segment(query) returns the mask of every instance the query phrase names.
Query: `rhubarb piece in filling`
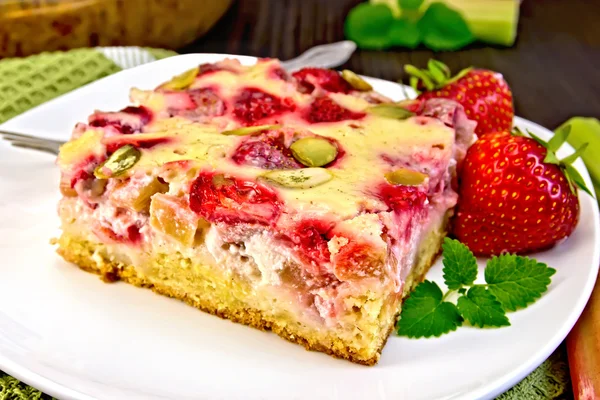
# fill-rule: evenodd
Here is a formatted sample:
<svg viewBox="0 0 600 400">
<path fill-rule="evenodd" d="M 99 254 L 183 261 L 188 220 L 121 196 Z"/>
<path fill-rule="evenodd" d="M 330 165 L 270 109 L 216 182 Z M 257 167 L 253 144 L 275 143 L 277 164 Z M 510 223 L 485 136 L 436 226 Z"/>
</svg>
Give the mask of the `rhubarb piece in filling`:
<svg viewBox="0 0 600 400">
<path fill-rule="evenodd" d="M 444 100 L 410 103 L 410 111 L 372 112 L 373 104 L 387 101 L 364 85 L 351 85 L 335 71 L 311 69 L 285 75 L 276 60 L 261 60 L 250 68 L 230 60 L 187 70 L 154 90 L 131 89 L 132 106 L 117 112 L 95 112 L 87 124 L 78 124 L 71 140 L 61 150 L 58 160 L 61 172 L 59 213 L 63 224 L 58 253 L 86 270 L 98 273 L 107 281 L 122 280 L 184 301 L 207 312 L 262 329 L 267 329 L 308 348 L 367 365 L 375 364 L 394 325 L 403 298 L 422 279 L 438 253 L 457 197 L 453 188 L 455 172 L 473 138 L 474 127 L 458 104 Z"/>
</svg>

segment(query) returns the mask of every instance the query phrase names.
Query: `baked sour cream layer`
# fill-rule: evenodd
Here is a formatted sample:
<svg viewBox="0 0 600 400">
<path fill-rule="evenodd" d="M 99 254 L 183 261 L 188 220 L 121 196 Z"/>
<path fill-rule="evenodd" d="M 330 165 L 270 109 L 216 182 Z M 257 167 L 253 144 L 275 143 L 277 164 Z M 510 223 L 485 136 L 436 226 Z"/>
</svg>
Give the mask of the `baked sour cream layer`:
<svg viewBox="0 0 600 400">
<path fill-rule="evenodd" d="M 473 139 L 474 126 L 457 103 L 445 100 L 411 101 L 396 104 L 371 90 L 369 85 L 352 73 L 308 68 L 289 75 L 276 60 L 261 60 L 252 67 L 241 66 L 237 61 L 227 60 L 183 72 L 154 90 L 131 89 L 132 106 L 116 112 L 97 111 L 74 129 L 71 141 L 62 147 L 58 160 L 62 173 L 60 186 L 63 197 L 59 205 L 63 233 L 58 242 L 60 255 L 87 270 L 101 274 L 106 281 L 122 280 L 179 299 L 208 312 L 261 329 L 267 329 L 308 348 L 367 365 L 375 364 L 398 315 L 401 301 L 424 276 L 439 251 L 457 196 L 453 189 L 456 170 Z"/>
</svg>

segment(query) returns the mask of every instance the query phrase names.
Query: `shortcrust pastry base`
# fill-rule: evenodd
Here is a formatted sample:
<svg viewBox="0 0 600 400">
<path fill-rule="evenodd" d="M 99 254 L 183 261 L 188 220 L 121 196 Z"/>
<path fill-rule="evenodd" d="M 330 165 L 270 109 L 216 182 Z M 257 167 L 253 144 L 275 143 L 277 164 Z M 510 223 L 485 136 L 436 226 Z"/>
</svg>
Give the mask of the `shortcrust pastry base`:
<svg viewBox="0 0 600 400">
<path fill-rule="evenodd" d="M 156 293 L 181 300 L 201 310 L 220 317 L 265 331 L 271 331 L 291 342 L 303 345 L 306 349 L 321 352 L 356 363 L 371 366 L 377 363 L 389 335 L 393 330 L 399 312 L 390 309 L 381 298 L 356 299 L 358 307 L 379 307 L 378 319 L 369 325 L 361 326 L 361 330 L 369 330 L 373 337 L 369 346 L 363 346 L 364 341 L 350 341 L 341 339 L 333 330 L 312 328 L 296 321 L 282 309 L 282 314 L 276 318 L 254 307 L 250 307 L 231 296 L 231 292 L 235 290 L 250 291 L 234 279 L 221 279 L 217 282 L 210 276 L 201 276 L 202 282 L 194 281 L 194 291 L 185 283 L 190 274 L 177 276 L 172 274 L 147 275 L 132 265 L 126 265 L 107 256 L 101 256 L 103 245 L 64 232 L 58 241 L 58 253 L 66 260 L 74 263 L 83 270 L 100 275 L 104 281 L 109 282 L 120 280 L 139 287 L 150 288 Z M 446 217 L 438 228 L 431 231 L 421 244 L 415 266 L 405 281 L 403 298 L 407 296 L 417 284 L 421 282 L 440 252 L 442 242 L 445 236 L 448 218 Z M 160 262 L 165 270 L 178 271 L 190 261 L 177 253 Z M 358 320 L 356 325 L 365 323 Z"/>
</svg>

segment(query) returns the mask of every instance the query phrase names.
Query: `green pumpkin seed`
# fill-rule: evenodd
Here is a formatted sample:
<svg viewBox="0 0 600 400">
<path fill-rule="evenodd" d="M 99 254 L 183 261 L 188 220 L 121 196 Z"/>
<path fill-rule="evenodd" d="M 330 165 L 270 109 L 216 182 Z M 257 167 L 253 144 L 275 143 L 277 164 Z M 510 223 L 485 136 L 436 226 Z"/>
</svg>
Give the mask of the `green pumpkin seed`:
<svg viewBox="0 0 600 400">
<path fill-rule="evenodd" d="M 419 185 L 423 183 L 428 176 L 419 172 L 404 168 L 401 168 L 394 171 L 386 173 L 385 176 L 386 180 L 391 184 L 396 185 L 415 186 Z"/>
<path fill-rule="evenodd" d="M 373 89 L 371 85 L 358 75 L 350 70 L 343 70 L 341 74 L 342 78 L 347 82 L 355 89 L 361 91 L 369 91 Z"/>
<path fill-rule="evenodd" d="M 415 114 L 408 110 L 397 105 L 388 103 L 383 103 L 367 108 L 366 112 L 382 117 L 396 119 L 400 120 L 404 120 L 411 117 L 415 115 Z"/>
<path fill-rule="evenodd" d="M 244 136 L 259 132 L 266 130 L 276 129 L 280 127 L 280 125 L 263 125 L 259 126 L 244 127 L 235 129 L 221 132 L 223 135 Z"/>
<path fill-rule="evenodd" d="M 317 137 L 306 137 L 295 141 L 290 147 L 293 157 L 299 162 L 308 167 L 320 167 L 330 163 L 336 158 L 338 152 L 336 146 L 326 139 Z"/>
<path fill-rule="evenodd" d="M 305 189 L 312 188 L 330 181 L 333 177 L 332 173 L 326 169 L 322 168 L 302 168 L 304 169 L 286 170 L 277 170 L 271 171 L 261 176 L 261 178 L 266 180 L 271 183 L 288 188 L 301 189 Z"/>
<path fill-rule="evenodd" d="M 169 81 L 160 86 L 160 87 L 164 89 L 175 90 L 182 90 L 188 88 L 194 81 L 199 72 L 199 67 L 195 67 L 180 74 L 175 76 Z"/>
<path fill-rule="evenodd" d="M 96 178 L 103 179 L 118 177 L 134 166 L 140 158 L 141 154 L 138 149 L 130 145 L 126 145 L 121 147 L 117 150 L 105 161 L 95 169 L 94 174 Z"/>
</svg>

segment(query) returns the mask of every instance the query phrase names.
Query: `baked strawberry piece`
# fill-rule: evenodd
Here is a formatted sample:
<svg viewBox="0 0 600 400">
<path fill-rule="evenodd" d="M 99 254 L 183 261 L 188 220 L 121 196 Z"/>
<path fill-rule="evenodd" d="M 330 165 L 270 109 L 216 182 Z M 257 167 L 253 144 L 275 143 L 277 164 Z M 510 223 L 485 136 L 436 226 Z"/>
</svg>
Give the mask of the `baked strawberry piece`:
<svg viewBox="0 0 600 400">
<path fill-rule="evenodd" d="M 151 90 L 131 90 L 135 106 L 116 113 L 96 113 L 87 124 L 78 124 L 71 141 L 62 148 L 58 161 L 62 172 L 61 188 L 64 196 L 59 205 L 63 233 L 58 242 L 60 255 L 87 270 L 99 273 L 106 281 L 122 280 L 185 301 L 205 311 L 275 333 L 309 348 L 367 365 L 376 363 L 396 320 L 402 300 L 423 277 L 438 252 L 457 198 L 453 188 L 455 170 L 474 139 L 474 123 L 466 118 L 463 108 L 453 101 L 434 99 L 411 104 L 411 111 L 372 92 L 369 84 L 352 73 L 313 69 L 292 75 L 284 74 L 277 60 L 263 60 L 248 68 L 231 61 L 196 67 Z"/>
</svg>

